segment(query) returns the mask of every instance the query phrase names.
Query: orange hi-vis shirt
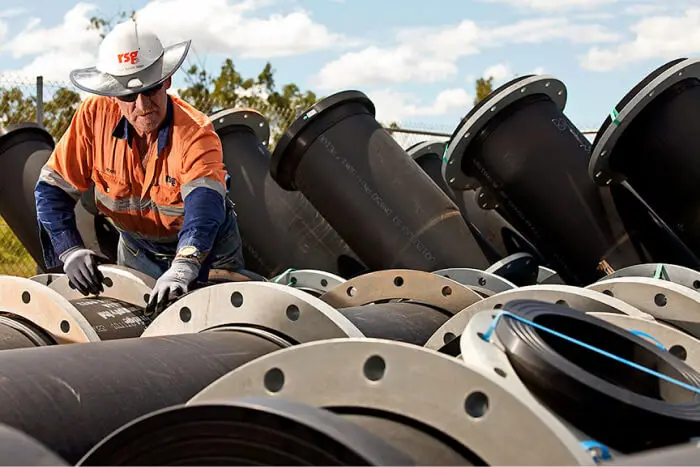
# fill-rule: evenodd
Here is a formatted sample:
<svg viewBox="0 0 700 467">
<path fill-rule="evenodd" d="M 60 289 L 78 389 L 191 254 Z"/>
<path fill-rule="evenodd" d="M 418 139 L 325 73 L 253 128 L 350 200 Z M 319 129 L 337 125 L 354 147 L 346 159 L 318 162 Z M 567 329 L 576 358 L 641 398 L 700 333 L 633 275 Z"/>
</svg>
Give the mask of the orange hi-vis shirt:
<svg viewBox="0 0 700 467">
<path fill-rule="evenodd" d="M 96 204 L 99 210 L 112 220 L 116 227 L 136 238 L 155 243 L 175 243 L 184 220 L 184 200 L 197 187 L 211 188 L 225 197 L 226 192 L 222 145 L 208 118 L 181 99 L 169 95 L 167 117 L 159 132 L 157 145 L 150 146 L 145 169 L 128 132 L 129 127 L 118 106 L 109 97 L 89 96 L 79 107 L 69 128 L 60 140 L 41 173 L 40 181 L 58 187 L 76 199 L 94 183 Z"/>
</svg>

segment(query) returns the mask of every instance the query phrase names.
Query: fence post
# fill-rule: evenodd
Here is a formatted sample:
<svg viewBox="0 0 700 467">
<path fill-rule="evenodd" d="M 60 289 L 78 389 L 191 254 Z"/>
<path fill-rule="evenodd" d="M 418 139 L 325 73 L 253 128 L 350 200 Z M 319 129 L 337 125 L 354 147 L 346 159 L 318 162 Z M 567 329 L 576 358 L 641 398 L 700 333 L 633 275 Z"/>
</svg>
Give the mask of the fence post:
<svg viewBox="0 0 700 467">
<path fill-rule="evenodd" d="M 43 127 L 43 76 L 36 76 L 36 116 L 37 124 Z"/>
</svg>

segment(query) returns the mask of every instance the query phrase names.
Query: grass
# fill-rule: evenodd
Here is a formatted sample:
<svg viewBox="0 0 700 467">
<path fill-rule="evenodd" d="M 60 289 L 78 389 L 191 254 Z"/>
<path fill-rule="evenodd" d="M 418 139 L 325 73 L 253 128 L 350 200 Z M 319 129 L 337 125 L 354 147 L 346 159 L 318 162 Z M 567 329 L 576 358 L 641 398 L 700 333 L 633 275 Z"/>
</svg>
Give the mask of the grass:
<svg viewBox="0 0 700 467">
<path fill-rule="evenodd" d="M 36 274 L 36 263 L 28 253 L 4 220 L 0 217 L 0 275 L 11 275 L 25 277 L 30 277 Z"/>
</svg>

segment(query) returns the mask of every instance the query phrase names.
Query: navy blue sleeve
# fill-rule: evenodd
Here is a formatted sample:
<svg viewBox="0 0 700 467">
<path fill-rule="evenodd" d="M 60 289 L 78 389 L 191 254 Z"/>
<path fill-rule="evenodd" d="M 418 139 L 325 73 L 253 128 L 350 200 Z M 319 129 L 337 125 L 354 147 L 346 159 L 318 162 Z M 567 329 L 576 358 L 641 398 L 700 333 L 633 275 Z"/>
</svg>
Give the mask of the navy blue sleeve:
<svg viewBox="0 0 700 467">
<path fill-rule="evenodd" d="M 210 252 L 219 229 L 225 220 L 226 213 L 224 200 L 221 194 L 214 190 L 206 187 L 197 187 L 184 198 L 184 219 L 182 227 L 178 235 L 178 250 L 185 246 L 193 246 L 203 253 Z"/>
<path fill-rule="evenodd" d="M 37 216 L 40 226 L 47 232 L 56 257 L 71 248 L 78 246 L 83 246 L 83 241 L 77 228 L 74 210 L 77 201 L 60 188 L 50 185 L 43 181 L 39 181 L 36 185 L 34 193 L 36 202 Z"/>
</svg>

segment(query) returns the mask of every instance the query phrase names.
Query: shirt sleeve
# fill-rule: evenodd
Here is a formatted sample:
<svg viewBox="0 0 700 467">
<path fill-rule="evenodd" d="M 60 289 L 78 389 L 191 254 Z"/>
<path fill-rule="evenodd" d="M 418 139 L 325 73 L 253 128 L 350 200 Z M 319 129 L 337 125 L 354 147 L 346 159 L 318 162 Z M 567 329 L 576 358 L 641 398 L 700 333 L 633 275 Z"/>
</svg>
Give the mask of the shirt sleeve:
<svg viewBox="0 0 700 467">
<path fill-rule="evenodd" d="M 39 179 L 35 187 L 35 197 L 38 220 L 41 228 L 45 229 L 57 256 L 75 247 L 84 245 L 76 225 L 74 207 L 81 194 L 91 186 L 92 150 L 93 139 L 92 124 L 92 112 L 89 106 L 89 101 L 84 101 L 76 112 L 69 127 L 59 141 L 46 164 L 42 167 Z"/>
<path fill-rule="evenodd" d="M 203 253 L 208 253 L 211 249 L 219 229 L 225 219 L 226 172 L 223 160 L 222 146 L 219 137 L 211 127 L 203 131 L 201 136 L 190 145 L 187 152 L 182 158 L 181 187 L 181 193 L 184 203 L 184 216 L 183 225 L 178 235 L 178 250 L 185 246 L 194 246 Z"/>
</svg>

